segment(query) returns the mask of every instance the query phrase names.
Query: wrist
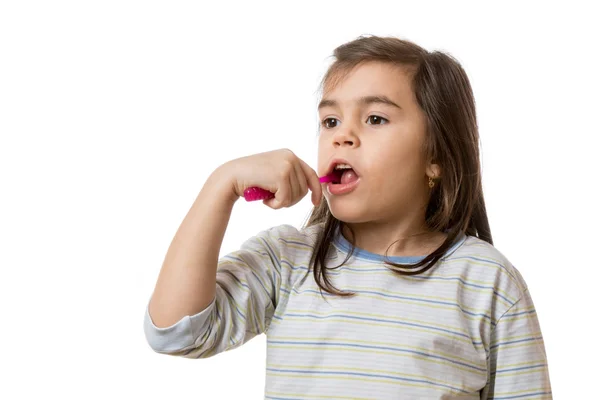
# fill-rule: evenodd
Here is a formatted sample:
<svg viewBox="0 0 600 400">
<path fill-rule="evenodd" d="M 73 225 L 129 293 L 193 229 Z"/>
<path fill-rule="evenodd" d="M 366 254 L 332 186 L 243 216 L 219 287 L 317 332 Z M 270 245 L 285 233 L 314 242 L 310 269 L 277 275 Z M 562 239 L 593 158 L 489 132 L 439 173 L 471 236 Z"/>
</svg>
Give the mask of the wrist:
<svg viewBox="0 0 600 400">
<path fill-rule="evenodd" d="M 228 163 L 225 163 L 213 171 L 207 180 L 206 185 L 211 187 L 211 191 L 215 191 L 219 196 L 232 205 L 240 198 L 236 191 L 233 175 L 230 171 Z"/>
</svg>

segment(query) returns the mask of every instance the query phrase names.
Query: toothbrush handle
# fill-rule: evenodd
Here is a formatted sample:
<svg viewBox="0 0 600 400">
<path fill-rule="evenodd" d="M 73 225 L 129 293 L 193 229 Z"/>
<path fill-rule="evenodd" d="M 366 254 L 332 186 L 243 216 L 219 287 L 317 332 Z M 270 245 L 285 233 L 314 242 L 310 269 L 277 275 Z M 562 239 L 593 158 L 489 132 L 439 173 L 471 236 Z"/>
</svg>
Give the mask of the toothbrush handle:
<svg viewBox="0 0 600 400">
<path fill-rule="evenodd" d="M 272 198 L 276 195 L 273 193 L 267 190 L 257 187 L 248 187 L 244 192 L 244 196 L 245 200 L 249 202 L 251 201 L 262 200 Z"/>
<path fill-rule="evenodd" d="M 252 201 L 268 199 L 273 198 L 275 194 L 267 190 L 257 187 L 248 187 L 244 192 L 244 196 L 245 200 L 249 202 Z M 319 180 L 320 183 L 324 183 L 333 182 L 339 179 L 334 173 L 330 173 L 330 174 L 320 177 Z"/>
</svg>

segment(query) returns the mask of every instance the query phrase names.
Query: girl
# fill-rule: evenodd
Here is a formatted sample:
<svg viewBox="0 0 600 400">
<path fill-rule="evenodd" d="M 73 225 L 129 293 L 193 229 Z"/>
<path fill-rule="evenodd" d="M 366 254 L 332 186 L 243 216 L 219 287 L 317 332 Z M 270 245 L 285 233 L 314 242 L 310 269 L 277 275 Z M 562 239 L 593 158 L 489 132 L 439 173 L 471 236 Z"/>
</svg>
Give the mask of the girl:
<svg viewBox="0 0 600 400">
<path fill-rule="evenodd" d="M 475 104 L 468 77 L 457 61 L 444 53 L 427 51 L 410 42 L 391 37 L 364 36 L 335 49 L 335 60 L 321 82 L 323 93 L 318 108 L 320 124 L 317 172 L 287 149 L 252 155 L 223 163 L 210 175 L 173 239 L 146 310 L 144 325 L 147 341 L 155 352 L 190 358 L 208 358 L 237 347 L 263 332 L 267 335 L 266 399 L 352 398 L 357 399 L 552 399 L 544 344 L 532 298 L 520 273 L 493 245 L 482 190 Z M 293 206 L 311 190 L 314 209 L 302 230 L 286 224 L 267 229 L 248 239 L 239 249 L 218 259 L 219 252 L 233 206 L 247 187 L 263 187 L 276 195 L 262 202 L 273 209 Z M 321 185 L 318 177 L 337 171 L 337 181 Z"/>
</svg>

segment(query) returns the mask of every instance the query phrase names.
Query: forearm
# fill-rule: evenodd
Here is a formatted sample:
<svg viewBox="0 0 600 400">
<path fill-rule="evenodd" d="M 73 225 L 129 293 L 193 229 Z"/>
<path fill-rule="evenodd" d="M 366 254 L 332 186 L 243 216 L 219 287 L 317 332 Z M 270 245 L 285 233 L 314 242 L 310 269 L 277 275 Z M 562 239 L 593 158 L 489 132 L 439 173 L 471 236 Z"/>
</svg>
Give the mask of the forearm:
<svg viewBox="0 0 600 400">
<path fill-rule="evenodd" d="M 210 175 L 177 231 L 166 254 L 149 306 L 149 312 L 155 325 L 159 327 L 166 327 L 172 325 L 186 315 L 193 315 L 205 309 L 212 301 L 215 296 L 216 284 L 216 273 L 219 253 L 234 204 L 238 199 L 228 178 L 226 166 L 222 166 Z"/>
</svg>

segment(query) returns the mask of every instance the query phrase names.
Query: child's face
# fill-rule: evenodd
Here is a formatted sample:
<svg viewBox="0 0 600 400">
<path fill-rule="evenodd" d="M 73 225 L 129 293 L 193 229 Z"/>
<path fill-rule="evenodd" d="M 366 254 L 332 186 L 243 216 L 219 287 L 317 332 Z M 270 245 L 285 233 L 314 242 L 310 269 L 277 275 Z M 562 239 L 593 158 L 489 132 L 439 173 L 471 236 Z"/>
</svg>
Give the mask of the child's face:
<svg viewBox="0 0 600 400">
<path fill-rule="evenodd" d="M 407 75 L 402 69 L 387 64 L 372 62 L 358 67 L 334 88 L 324 93 L 323 100 L 334 100 L 338 105 L 328 105 L 318 110 L 321 123 L 319 139 L 318 174 L 322 176 L 329 172 L 331 161 L 336 158 L 344 158 L 357 172 L 359 181 L 351 192 L 335 195 L 325 189 L 324 193 L 332 213 L 338 219 L 348 223 L 371 222 L 392 222 L 401 220 L 414 213 L 426 204 L 428 198 L 427 171 L 439 173 L 437 166 L 428 165 L 425 158 L 424 145 L 426 126 L 425 116 L 417 104 Z M 360 105 L 356 100 L 362 96 L 385 96 L 400 107 L 378 103 Z M 423 219 L 426 212 L 422 211 Z"/>
</svg>

